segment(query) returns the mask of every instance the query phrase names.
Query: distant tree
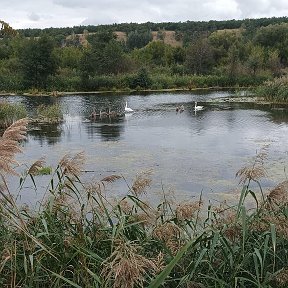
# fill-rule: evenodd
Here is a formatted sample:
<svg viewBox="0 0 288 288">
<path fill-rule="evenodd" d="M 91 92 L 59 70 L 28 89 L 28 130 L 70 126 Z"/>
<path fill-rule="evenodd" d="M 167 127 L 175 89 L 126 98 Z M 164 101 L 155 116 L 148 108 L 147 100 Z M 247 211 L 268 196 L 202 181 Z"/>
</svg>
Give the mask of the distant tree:
<svg viewBox="0 0 288 288">
<path fill-rule="evenodd" d="M 111 32 L 104 31 L 88 37 L 89 47 L 84 51 L 80 66 L 82 73 L 81 73 L 84 78 L 90 77 L 94 75 L 113 74 L 121 73 L 127 71 L 129 68 L 127 64 L 128 60 L 123 50 L 121 43 L 117 42 L 115 35 Z"/>
<path fill-rule="evenodd" d="M 74 47 L 70 46 L 72 47 L 66 47 L 58 48 L 54 49 L 54 55 L 58 62 L 60 67 L 63 68 L 78 69 L 80 64 L 80 63 L 83 53 L 82 49 L 78 47 Z"/>
<path fill-rule="evenodd" d="M 187 69 L 190 73 L 197 74 L 205 74 L 209 72 L 213 64 L 213 53 L 212 48 L 207 38 L 201 38 L 194 43 L 190 45 L 187 49 L 185 65 Z"/>
<path fill-rule="evenodd" d="M 288 62 L 288 23 L 282 23 L 280 24 L 273 25 L 269 25 L 266 27 L 262 27 L 256 31 L 254 38 L 254 42 L 256 45 L 260 45 L 264 47 L 269 48 L 277 49 L 279 52 L 280 59 L 283 64 L 287 64 Z"/>
<path fill-rule="evenodd" d="M 55 58 L 53 52 L 54 44 L 50 37 L 45 35 L 37 39 L 32 39 L 28 41 L 21 53 L 21 59 L 23 76 L 25 81 L 26 87 L 45 88 L 47 83 L 47 79 L 49 75 L 53 75 L 56 71 L 57 67 Z"/>
<path fill-rule="evenodd" d="M 2 20 L 0 20 L 0 37 L 11 36 L 15 36 L 19 33 L 17 31 L 13 29 L 10 25 Z"/>
<path fill-rule="evenodd" d="M 129 50 L 133 50 L 135 48 L 139 48 L 137 49 L 144 47 L 151 41 L 152 41 L 152 35 L 150 31 L 138 32 L 137 30 L 129 33 L 128 34 L 126 44 Z"/>
<path fill-rule="evenodd" d="M 248 68 L 249 68 L 253 75 L 256 75 L 256 73 L 259 69 L 263 67 L 264 61 L 264 50 L 262 47 L 258 46 L 253 46 L 251 49 L 250 54 L 247 60 L 246 64 Z"/>
<path fill-rule="evenodd" d="M 152 81 L 146 69 L 147 68 L 141 68 L 138 72 L 135 78 L 132 79 L 132 83 L 130 84 L 130 88 L 134 89 L 138 87 L 146 89 L 150 87 L 152 83 Z"/>
<path fill-rule="evenodd" d="M 182 64 L 184 63 L 186 54 L 184 49 L 181 47 L 175 47 L 172 52 L 173 58 L 173 62 L 176 64 Z"/>
<path fill-rule="evenodd" d="M 166 66 L 172 63 L 173 63 L 173 48 L 169 45 L 166 44 L 162 41 L 155 41 L 151 42 L 143 48 L 142 49 L 138 49 L 133 51 L 132 56 L 133 58 L 141 63 L 141 65 L 160 66 Z"/>
<path fill-rule="evenodd" d="M 237 49 L 242 43 L 243 41 L 242 30 L 238 29 L 236 30 L 228 30 L 216 31 L 212 33 L 209 37 L 209 41 L 212 47 L 214 60 L 219 64 L 227 58 L 229 49 L 233 46 L 233 50 Z M 232 52 L 232 50 L 229 51 Z"/>
<path fill-rule="evenodd" d="M 240 64 L 239 55 L 239 49 L 235 46 L 237 45 L 233 45 L 229 48 L 227 58 L 227 72 L 230 78 L 233 78 L 237 76 L 238 74 L 238 69 Z"/>
<path fill-rule="evenodd" d="M 272 73 L 274 77 L 279 77 L 281 74 L 281 64 L 280 60 L 279 51 L 275 49 L 272 49 L 268 50 L 266 65 L 267 67 Z"/>
</svg>

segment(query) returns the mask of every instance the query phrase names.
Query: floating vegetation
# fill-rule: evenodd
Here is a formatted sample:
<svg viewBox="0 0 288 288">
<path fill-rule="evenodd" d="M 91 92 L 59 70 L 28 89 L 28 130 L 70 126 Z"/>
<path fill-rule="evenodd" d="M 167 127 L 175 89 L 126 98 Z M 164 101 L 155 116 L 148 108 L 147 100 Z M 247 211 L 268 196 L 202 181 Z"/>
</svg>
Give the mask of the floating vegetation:
<svg viewBox="0 0 288 288">
<path fill-rule="evenodd" d="M 52 104 L 54 105 L 41 105 L 37 107 L 36 114 L 35 118 L 33 118 L 32 122 L 37 123 L 59 123 L 63 121 L 63 113 L 61 109 L 60 105 L 56 104 Z"/>
</svg>

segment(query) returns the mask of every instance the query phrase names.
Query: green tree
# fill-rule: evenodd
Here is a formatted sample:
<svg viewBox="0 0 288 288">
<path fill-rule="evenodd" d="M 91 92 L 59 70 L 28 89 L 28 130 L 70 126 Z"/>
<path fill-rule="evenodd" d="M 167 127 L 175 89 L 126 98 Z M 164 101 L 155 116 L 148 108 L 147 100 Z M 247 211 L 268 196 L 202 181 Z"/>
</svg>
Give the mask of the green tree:
<svg viewBox="0 0 288 288">
<path fill-rule="evenodd" d="M 254 38 L 254 43 L 257 45 L 264 46 L 262 47 L 277 49 L 279 52 L 281 63 L 287 64 L 288 60 L 288 23 L 283 23 L 274 25 L 269 25 L 266 27 L 262 27 L 259 29 L 257 31 Z"/>
<path fill-rule="evenodd" d="M 187 69 L 190 73 L 197 74 L 204 74 L 209 73 L 213 64 L 213 53 L 212 48 L 208 39 L 206 38 L 200 38 L 195 42 L 188 47 L 187 49 L 185 65 Z"/>
<path fill-rule="evenodd" d="M 52 40 L 45 34 L 38 39 L 33 39 L 29 40 L 22 51 L 21 55 L 21 59 L 22 69 L 25 85 L 28 88 L 34 87 L 37 88 L 46 88 L 48 76 L 55 74 L 57 68 L 56 61 L 55 57 L 53 53 L 54 44 Z"/>
<path fill-rule="evenodd" d="M 249 57 L 248 58 L 246 64 L 248 68 L 249 68 L 253 75 L 256 75 L 256 73 L 259 69 L 263 67 L 264 61 L 264 50 L 262 47 L 258 46 L 252 46 Z"/>
<path fill-rule="evenodd" d="M 19 33 L 17 31 L 13 29 L 10 25 L 2 20 L 0 20 L 0 37 L 9 36 L 7 37 L 11 36 L 15 36 Z"/>
<path fill-rule="evenodd" d="M 152 83 L 152 81 L 146 69 L 147 68 L 141 68 L 138 72 L 135 78 L 133 78 L 131 83 L 130 88 L 132 88 L 133 89 L 138 87 L 146 89 L 150 87 Z"/>
<path fill-rule="evenodd" d="M 54 49 L 54 55 L 61 68 L 67 68 L 74 69 L 78 69 L 80 64 L 81 59 L 83 55 L 83 51 L 81 48 L 77 47 L 69 46 L 71 47 L 66 47 L 58 48 Z"/>
<path fill-rule="evenodd" d="M 281 64 L 280 60 L 279 51 L 275 49 L 269 49 L 268 52 L 266 64 L 267 68 L 271 71 L 274 77 L 279 77 L 281 74 Z"/>
<path fill-rule="evenodd" d="M 150 31 L 138 32 L 137 30 L 129 33 L 128 34 L 126 44 L 128 48 L 128 49 L 132 50 L 135 48 L 141 48 L 145 46 L 151 41 L 152 41 L 152 35 Z"/>
<path fill-rule="evenodd" d="M 236 45 L 232 45 L 229 49 L 228 51 L 227 60 L 227 72 L 230 78 L 233 78 L 237 76 L 238 74 L 238 69 L 240 64 L 239 55 L 239 51 Z"/>
</svg>

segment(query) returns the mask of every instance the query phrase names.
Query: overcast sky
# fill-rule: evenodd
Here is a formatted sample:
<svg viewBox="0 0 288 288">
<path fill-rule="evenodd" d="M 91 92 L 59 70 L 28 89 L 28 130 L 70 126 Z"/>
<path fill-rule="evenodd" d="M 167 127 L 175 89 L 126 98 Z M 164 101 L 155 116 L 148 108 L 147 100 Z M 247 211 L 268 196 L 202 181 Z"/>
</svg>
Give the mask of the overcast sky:
<svg viewBox="0 0 288 288">
<path fill-rule="evenodd" d="M 0 0 L 0 19 L 8 23 L 14 28 L 35 28 L 58 27 L 69 27 L 81 25 L 92 25 L 131 22 L 143 23 L 144 22 L 175 22 L 217 20 L 235 19 L 288 16 L 288 0 L 140 0 L 57 0 Z"/>
</svg>

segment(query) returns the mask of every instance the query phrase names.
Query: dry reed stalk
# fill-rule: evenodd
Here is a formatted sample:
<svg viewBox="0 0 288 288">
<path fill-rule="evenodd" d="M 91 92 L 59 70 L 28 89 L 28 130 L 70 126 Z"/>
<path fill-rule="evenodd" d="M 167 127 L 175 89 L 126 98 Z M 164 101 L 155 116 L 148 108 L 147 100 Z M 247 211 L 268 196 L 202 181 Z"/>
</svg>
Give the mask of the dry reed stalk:
<svg viewBox="0 0 288 288">
<path fill-rule="evenodd" d="M 119 202 L 119 206 L 122 212 L 124 212 L 126 214 L 130 214 L 132 211 L 133 207 L 130 202 L 126 200 L 128 199 L 123 199 Z"/>
<path fill-rule="evenodd" d="M 37 175 L 37 174 L 42 167 L 43 169 L 45 162 L 44 157 L 41 157 L 41 158 L 34 162 L 30 167 L 27 172 L 27 174 L 33 175 L 33 176 Z"/>
<path fill-rule="evenodd" d="M 239 222 L 236 211 L 234 211 L 230 209 L 223 210 L 223 207 L 218 213 L 218 217 L 213 222 L 212 227 L 222 231 L 222 232 L 229 240 L 233 242 L 238 240 L 241 238 L 242 232 L 242 226 Z"/>
<path fill-rule="evenodd" d="M 169 248 L 172 254 L 172 255 L 176 255 L 179 250 L 183 247 L 184 244 L 180 236 L 181 236 L 181 232 L 180 228 L 176 225 L 170 222 L 167 222 L 163 224 L 156 227 L 153 231 L 153 236 L 164 242 L 167 247 L 168 248 Z"/>
<path fill-rule="evenodd" d="M 155 264 L 153 260 L 148 259 L 140 254 L 139 255 L 140 248 L 139 246 L 129 242 L 126 242 L 122 240 L 117 240 L 119 241 L 115 241 L 115 249 L 113 253 L 102 263 L 102 268 L 101 275 L 104 279 L 106 284 L 105 287 L 111 287 L 118 288 L 124 288 L 143 287 L 144 283 L 145 275 L 150 272 L 151 274 L 155 275 L 155 271 L 159 269 Z"/>
<path fill-rule="evenodd" d="M 146 192 L 146 189 L 148 186 L 149 188 L 152 181 L 151 177 L 152 171 L 151 170 L 145 171 L 144 171 L 137 175 L 132 185 L 131 189 L 133 194 L 138 197 Z"/>
<path fill-rule="evenodd" d="M 280 272 L 275 275 L 274 280 L 277 284 L 276 283 L 277 287 L 287 287 L 288 281 L 288 268 L 283 268 Z"/>
<path fill-rule="evenodd" d="M 69 176 L 76 176 L 76 177 L 80 176 L 81 172 L 81 168 L 83 167 L 85 160 L 84 152 L 83 151 L 74 155 L 68 154 L 67 154 L 60 160 L 59 165 L 60 166 L 62 170 L 64 175 Z"/>
<path fill-rule="evenodd" d="M 248 166 L 246 166 L 237 171 L 236 176 L 237 177 L 239 177 L 239 184 L 244 184 L 247 180 L 250 181 L 250 180 L 257 181 L 261 178 L 266 176 L 266 171 L 264 167 L 264 161 L 267 159 L 268 155 L 268 145 L 266 145 L 260 149 L 259 153 L 257 153 L 255 157 L 252 165 Z"/>
<path fill-rule="evenodd" d="M 110 175 L 106 177 L 105 177 L 100 180 L 102 182 L 112 183 L 121 178 L 122 178 L 121 176 L 117 175 Z"/>
<path fill-rule="evenodd" d="M 271 190 L 268 196 L 267 197 L 269 204 L 275 204 L 278 206 L 282 206 L 288 203 L 288 180 L 286 180 L 279 184 Z"/>
<path fill-rule="evenodd" d="M 16 171 L 12 167 L 12 165 L 15 166 L 19 165 L 17 161 L 13 160 L 17 152 L 18 153 L 23 152 L 19 146 L 19 141 L 25 139 L 26 131 L 27 131 L 28 119 L 24 118 L 19 120 L 15 122 L 5 130 L 0 140 L 0 173 L 7 173 L 17 175 Z"/>
<path fill-rule="evenodd" d="M 195 214 L 195 213 L 199 212 L 201 207 L 203 203 L 202 201 L 198 201 L 194 202 L 191 202 L 178 204 L 176 208 L 176 216 L 178 220 L 190 220 L 194 218 Z"/>
</svg>

